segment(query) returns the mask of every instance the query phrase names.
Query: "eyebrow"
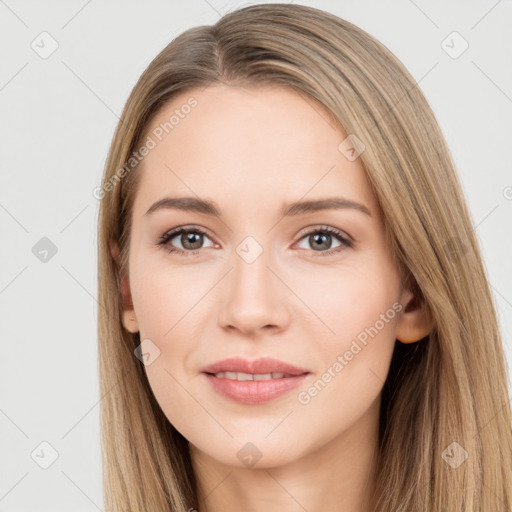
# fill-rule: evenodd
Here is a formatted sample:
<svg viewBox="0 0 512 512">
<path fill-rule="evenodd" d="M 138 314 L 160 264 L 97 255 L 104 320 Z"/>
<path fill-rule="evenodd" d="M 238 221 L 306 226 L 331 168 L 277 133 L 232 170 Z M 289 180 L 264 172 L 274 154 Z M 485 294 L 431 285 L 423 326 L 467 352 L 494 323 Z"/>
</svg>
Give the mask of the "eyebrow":
<svg viewBox="0 0 512 512">
<path fill-rule="evenodd" d="M 331 209 L 337 210 L 344 209 L 353 209 L 371 217 L 372 216 L 368 208 L 361 204 L 345 198 L 337 197 L 330 197 L 316 200 L 305 200 L 284 204 L 281 210 L 281 216 L 287 217 L 316 212 Z M 222 216 L 220 211 L 213 201 L 208 200 L 195 197 L 164 197 L 153 204 L 147 211 L 145 215 L 149 215 L 159 210 L 168 209 L 174 209 L 183 211 L 194 212 L 220 218 Z"/>
</svg>

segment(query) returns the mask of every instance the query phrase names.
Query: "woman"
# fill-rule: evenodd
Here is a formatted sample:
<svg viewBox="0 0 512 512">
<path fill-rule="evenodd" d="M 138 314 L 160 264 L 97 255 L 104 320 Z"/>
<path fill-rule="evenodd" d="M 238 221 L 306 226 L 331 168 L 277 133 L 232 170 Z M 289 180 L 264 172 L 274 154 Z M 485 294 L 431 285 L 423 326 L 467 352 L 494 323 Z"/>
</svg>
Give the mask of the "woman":
<svg viewBox="0 0 512 512">
<path fill-rule="evenodd" d="M 480 252 L 451 156 L 431 109 L 410 74 L 386 48 L 361 29 L 326 12 L 300 5 L 260 4 L 229 13 L 212 26 L 192 28 L 175 39 L 150 63 L 129 97 L 113 139 L 99 196 L 99 339 L 102 434 L 106 511 L 192 511 L 273 510 L 383 511 L 509 511 L 512 506 L 512 427 L 503 344 Z"/>
</svg>

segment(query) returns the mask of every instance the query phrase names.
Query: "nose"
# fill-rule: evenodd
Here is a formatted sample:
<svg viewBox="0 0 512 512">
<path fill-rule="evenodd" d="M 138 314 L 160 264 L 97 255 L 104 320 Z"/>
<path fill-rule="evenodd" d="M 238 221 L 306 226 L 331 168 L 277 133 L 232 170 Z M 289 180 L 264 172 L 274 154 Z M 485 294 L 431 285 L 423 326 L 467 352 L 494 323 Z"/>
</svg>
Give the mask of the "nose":
<svg viewBox="0 0 512 512">
<path fill-rule="evenodd" d="M 274 265 L 267 256 L 267 252 L 263 251 L 254 261 L 246 260 L 238 254 L 233 255 L 233 267 L 226 279 L 221 291 L 219 317 L 219 325 L 223 328 L 229 330 L 236 330 L 246 335 L 257 335 L 261 330 L 276 333 L 286 329 L 290 320 L 290 292 L 279 278 Z"/>
</svg>

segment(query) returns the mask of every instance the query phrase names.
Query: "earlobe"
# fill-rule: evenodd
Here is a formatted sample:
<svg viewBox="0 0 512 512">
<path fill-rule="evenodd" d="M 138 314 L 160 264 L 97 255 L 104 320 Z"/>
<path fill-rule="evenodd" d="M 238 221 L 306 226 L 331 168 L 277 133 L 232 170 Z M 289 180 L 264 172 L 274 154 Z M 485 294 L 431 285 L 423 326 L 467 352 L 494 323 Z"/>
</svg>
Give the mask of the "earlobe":
<svg viewBox="0 0 512 512">
<path fill-rule="evenodd" d="M 127 330 L 132 333 L 134 333 L 138 332 L 138 323 L 135 315 L 134 310 L 125 310 L 123 313 L 123 324 L 126 330 Z"/>
<path fill-rule="evenodd" d="M 430 317 L 427 310 L 419 298 L 410 291 L 404 291 L 401 302 L 405 306 L 401 313 L 397 324 L 395 337 L 399 341 L 405 344 L 416 342 L 426 337 L 430 332 L 432 327 Z"/>
<path fill-rule="evenodd" d="M 120 292 L 122 296 L 123 310 L 123 316 L 122 321 L 125 329 L 132 333 L 138 332 L 138 324 L 132 302 L 128 276 L 122 273 L 121 280 L 121 288 Z M 116 241 L 110 240 L 110 248 L 111 254 L 120 269 L 120 250 Z"/>
<path fill-rule="evenodd" d="M 426 335 L 415 336 L 411 337 L 412 336 L 404 336 L 398 337 L 397 335 L 396 339 L 400 342 L 404 344 L 408 344 L 416 342 L 424 338 L 428 333 L 424 334 Z"/>
<path fill-rule="evenodd" d="M 120 259 L 119 254 L 120 256 L 120 250 L 118 245 L 116 241 L 112 240 L 111 239 L 109 243 L 111 255 L 112 257 L 119 266 L 120 264 Z"/>
<path fill-rule="evenodd" d="M 123 309 L 123 325 L 129 332 L 134 333 L 138 332 L 139 329 L 137 320 L 133 306 L 128 278 L 126 275 L 123 275 L 122 280 Z"/>
</svg>

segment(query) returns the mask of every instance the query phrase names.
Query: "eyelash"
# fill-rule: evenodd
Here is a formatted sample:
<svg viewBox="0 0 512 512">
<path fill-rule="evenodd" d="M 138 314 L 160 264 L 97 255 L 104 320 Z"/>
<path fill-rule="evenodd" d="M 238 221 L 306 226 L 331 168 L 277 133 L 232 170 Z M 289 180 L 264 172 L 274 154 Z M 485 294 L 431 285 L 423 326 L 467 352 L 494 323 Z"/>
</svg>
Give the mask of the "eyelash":
<svg viewBox="0 0 512 512">
<path fill-rule="evenodd" d="M 185 256 L 194 256 L 199 254 L 200 250 L 184 250 L 172 246 L 168 243 L 175 237 L 184 233 L 194 233 L 206 236 L 210 238 L 204 230 L 193 226 L 191 227 L 183 227 L 177 228 L 166 233 L 162 236 L 157 244 L 160 247 L 165 247 L 169 253 L 173 253 Z M 336 238 L 341 242 L 341 246 L 325 251 L 311 251 L 318 253 L 314 256 L 330 256 L 340 252 L 346 248 L 351 248 L 355 245 L 351 240 L 343 236 L 341 232 L 333 228 L 327 226 L 323 226 L 304 233 L 299 239 L 299 241 L 308 236 L 321 233 L 327 233 L 334 236 Z"/>
</svg>

